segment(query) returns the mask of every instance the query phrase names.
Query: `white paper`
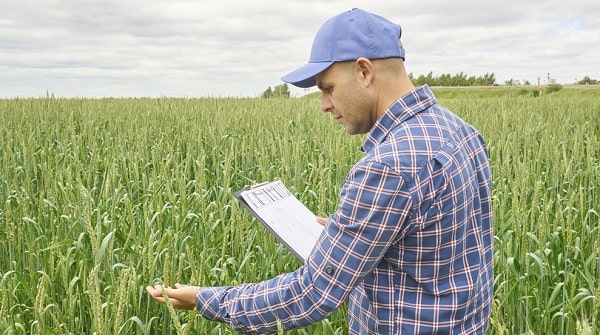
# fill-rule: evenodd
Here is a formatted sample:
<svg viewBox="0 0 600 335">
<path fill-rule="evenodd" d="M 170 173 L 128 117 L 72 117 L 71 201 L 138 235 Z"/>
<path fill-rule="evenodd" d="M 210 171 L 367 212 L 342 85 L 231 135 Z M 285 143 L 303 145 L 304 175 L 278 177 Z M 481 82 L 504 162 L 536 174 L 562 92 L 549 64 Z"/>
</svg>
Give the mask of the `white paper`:
<svg viewBox="0 0 600 335">
<path fill-rule="evenodd" d="M 293 252 L 298 257 L 305 261 L 323 230 L 323 226 L 316 221 L 316 216 L 290 192 L 280 180 L 277 180 L 272 182 L 261 184 L 250 189 L 236 193 L 236 195 L 246 206 L 258 220 L 266 226 L 276 237 L 281 242 Z"/>
</svg>

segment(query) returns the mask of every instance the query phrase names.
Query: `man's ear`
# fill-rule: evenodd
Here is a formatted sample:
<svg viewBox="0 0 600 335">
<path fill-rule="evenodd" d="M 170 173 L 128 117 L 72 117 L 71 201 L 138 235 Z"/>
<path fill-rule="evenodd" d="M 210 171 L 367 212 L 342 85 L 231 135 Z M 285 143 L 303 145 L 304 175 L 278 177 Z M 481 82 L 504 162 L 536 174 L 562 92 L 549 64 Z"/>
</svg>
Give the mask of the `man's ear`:
<svg viewBox="0 0 600 335">
<path fill-rule="evenodd" d="M 355 62 L 355 67 L 356 73 L 361 81 L 367 86 L 371 85 L 375 77 L 375 73 L 373 63 L 368 59 L 363 57 L 359 57 Z"/>
</svg>

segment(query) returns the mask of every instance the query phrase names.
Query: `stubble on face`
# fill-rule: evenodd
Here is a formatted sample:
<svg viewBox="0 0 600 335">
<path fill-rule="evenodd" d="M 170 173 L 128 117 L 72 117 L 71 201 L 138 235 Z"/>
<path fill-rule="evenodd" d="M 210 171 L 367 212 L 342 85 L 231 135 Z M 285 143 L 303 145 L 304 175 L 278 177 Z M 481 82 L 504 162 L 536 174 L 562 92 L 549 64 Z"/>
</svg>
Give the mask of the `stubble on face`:
<svg viewBox="0 0 600 335">
<path fill-rule="evenodd" d="M 374 124 L 372 106 L 372 102 L 367 89 L 361 81 L 359 73 L 355 66 L 354 62 L 347 62 L 343 63 L 337 63 L 322 74 L 318 76 L 318 83 L 323 95 L 321 99 L 326 99 L 326 103 L 327 109 L 323 112 L 331 112 L 333 119 L 344 126 L 348 134 L 352 135 L 357 134 L 363 134 L 369 132 Z"/>
</svg>

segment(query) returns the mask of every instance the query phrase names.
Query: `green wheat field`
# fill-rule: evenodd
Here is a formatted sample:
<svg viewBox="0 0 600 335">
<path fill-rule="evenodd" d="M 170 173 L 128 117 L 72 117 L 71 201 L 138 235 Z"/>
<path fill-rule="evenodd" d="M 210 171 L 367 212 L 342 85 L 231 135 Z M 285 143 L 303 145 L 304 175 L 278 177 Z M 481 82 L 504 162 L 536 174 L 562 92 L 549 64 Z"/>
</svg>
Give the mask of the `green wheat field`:
<svg viewBox="0 0 600 335">
<path fill-rule="evenodd" d="M 258 281 L 295 269 L 301 264 L 237 203 L 232 193 L 250 184 L 280 178 L 314 213 L 324 216 L 336 210 L 338 192 L 350 167 L 361 157 L 362 136 L 350 136 L 319 109 L 319 94 L 300 98 L 282 99 L 236 98 L 163 98 L 99 99 L 42 97 L 0 100 L 0 334 L 236 334 L 223 325 L 205 320 L 191 311 L 178 311 L 149 299 L 144 289 L 145 285 L 184 283 L 219 286 Z M 493 191 L 496 279 L 494 302 L 489 334 L 600 334 L 600 88 L 566 88 L 552 93 L 534 88 L 434 89 L 440 102 L 481 130 L 488 142 L 494 179 Z M 347 334 L 344 305 L 329 318 L 309 328 L 281 333 L 290 334 Z"/>
</svg>

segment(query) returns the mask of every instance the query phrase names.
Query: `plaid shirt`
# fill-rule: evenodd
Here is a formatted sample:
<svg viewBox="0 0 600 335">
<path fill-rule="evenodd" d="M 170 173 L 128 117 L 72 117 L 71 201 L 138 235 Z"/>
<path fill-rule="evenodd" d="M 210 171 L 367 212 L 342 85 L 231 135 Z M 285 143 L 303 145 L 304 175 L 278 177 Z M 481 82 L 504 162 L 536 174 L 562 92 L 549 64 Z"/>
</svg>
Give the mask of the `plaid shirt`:
<svg viewBox="0 0 600 335">
<path fill-rule="evenodd" d="M 305 326 L 323 319 L 348 299 L 348 318 L 350 334 L 485 334 L 490 314 L 493 290 L 493 233 L 491 207 L 491 178 L 486 147 L 480 133 L 438 103 L 426 85 L 397 100 L 374 125 L 363 144 L 365 155 L 350 171 L 341 190 L 341 200 L 337 212 L 330 217 L 323 233 L 304 265 L 297 270 L 257 284 L 245 284 L 235 287 L 200 288 L 196 298 L 198 312 L 208 319 L 224 322 L 241 333 L 255 334 L 276 332 L 278 319 L 286 329 Z"/>
</svg>

